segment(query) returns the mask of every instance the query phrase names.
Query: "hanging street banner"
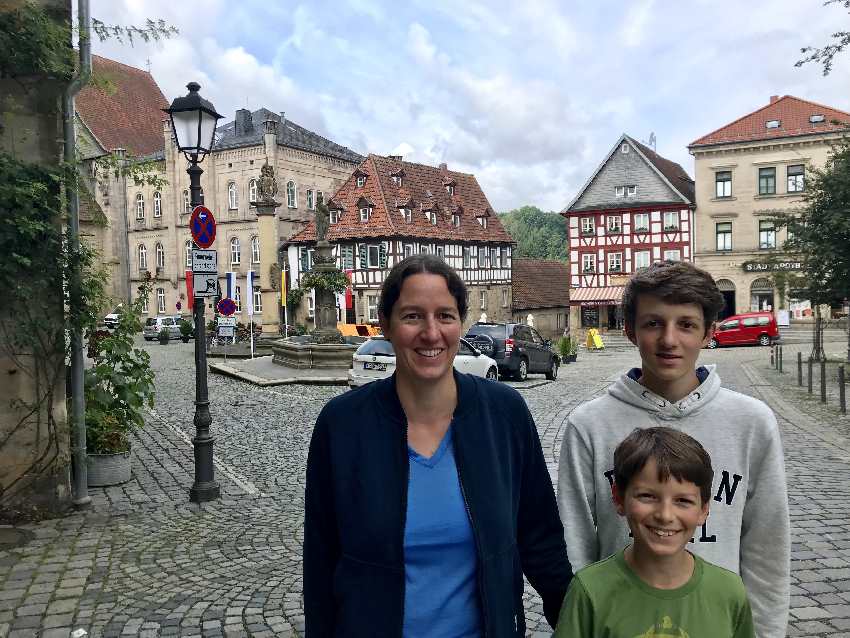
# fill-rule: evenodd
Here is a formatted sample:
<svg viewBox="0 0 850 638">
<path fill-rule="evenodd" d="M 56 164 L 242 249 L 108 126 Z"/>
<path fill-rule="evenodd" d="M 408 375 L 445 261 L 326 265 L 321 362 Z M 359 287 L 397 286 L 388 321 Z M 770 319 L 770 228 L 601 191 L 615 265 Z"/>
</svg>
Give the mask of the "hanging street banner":
<svg viewBox="0 0 850 638">
<path fill-rule="evenodd" d="M 217 273 L 217 251 L 206 249 L 191 249 L 191 255 L 192 271 L 196 273 Z"/>
<path fill-rule="evenodd" d="M 209 248 L 214 242 L 216 235 L 216 221 L 211 211 L 204 206 L 198 206 L 194 208 L 189 221 L 189 226 L 193 241 L 199 247 L 204 249 Z"/>
<path fill-rule="evenodd" d="M 248 316 L 253 316 L 254 312 L 254 296 L 255 278 L 255 274 L 253 270 L 248 270 L 246 277 L 246 308 Z"/>
</svg>

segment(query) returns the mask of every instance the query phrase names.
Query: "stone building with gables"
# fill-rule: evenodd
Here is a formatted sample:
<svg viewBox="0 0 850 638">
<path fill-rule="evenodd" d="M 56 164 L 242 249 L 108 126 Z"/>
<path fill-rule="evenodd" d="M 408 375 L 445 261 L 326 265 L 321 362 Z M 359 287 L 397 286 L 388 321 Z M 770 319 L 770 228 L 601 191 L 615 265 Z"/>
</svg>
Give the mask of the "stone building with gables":
<svg viewBox="0 0 850 638">
<path fill-rule="evenodd" d="M 568 327 L 569 311 L 569 265 L 561 261 L 518 258 L 513 259 L 512 279 L 513 302 L 512 306 L 513 322 L 532 324 L 544 338 L 554 340 L 563 335 Z"/>
<path fill-rule="evenodd" d="M 561 213 L 567 221 L 570 273 L 570 327 L 612 329 L 622 329 L 622 294 L 629 275 L 662 259 L 692 261 L 693 254 L 694 182 L 680 165 L 660 156 L 652 149 L 623 134 L 572 201 Z"/>
<path fill-rule="evenodd" d="M 331 215 L 327 238 L 332 243 L 338 266 L 350 275 L 352 288 L 338 299 L 338 317 L 341 322 L 377 324 L 380 287 L 389 269 L 408 255 L 426 253 L 439 255 L 457 270 L 469 288 L 469 312 L 465 327 L 485 316 L 488 321 L 509 321 L 511 317 L 512 239 L 501 224 L 474 175 L 449 170 L 445 164 L 435 167 L 405 161 L 399 156 L 384 157 L 370 154 L 327 203 Z M 297 286 L 302 273 L 312 269 L 312 256 L 316 240 L 315 221 L 282 245 L 292 286 Z M 314 300 L 306 295 L 291 321 L 312 326 Z"/>
</svg>

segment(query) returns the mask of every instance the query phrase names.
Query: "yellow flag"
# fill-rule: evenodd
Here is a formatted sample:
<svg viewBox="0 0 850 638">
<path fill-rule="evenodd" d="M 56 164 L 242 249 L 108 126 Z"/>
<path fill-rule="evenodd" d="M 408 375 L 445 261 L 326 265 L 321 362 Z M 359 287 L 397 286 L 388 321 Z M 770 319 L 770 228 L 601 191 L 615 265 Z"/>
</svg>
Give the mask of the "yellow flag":
<svg viewBox="0 0 850 638">
<path fill-rule="evenodd" d="M 281 271 L 281 306 L 285 307 L 286 305 L 287 288 L 286 283 L 286 272 L 283 268 Z"/>
</svg>

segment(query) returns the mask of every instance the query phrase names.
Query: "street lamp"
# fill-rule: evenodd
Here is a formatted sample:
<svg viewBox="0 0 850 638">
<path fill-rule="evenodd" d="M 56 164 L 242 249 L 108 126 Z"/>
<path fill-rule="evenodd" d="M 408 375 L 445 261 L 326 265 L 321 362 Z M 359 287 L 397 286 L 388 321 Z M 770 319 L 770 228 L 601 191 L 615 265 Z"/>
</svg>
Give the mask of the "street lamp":
<svg viewBox="0 0 850 638">
<path fill-rule="evenodd" d="M 201 194 L 200 177 L 203 171 L 198 165 L 211 150 L 213 145 L 216 122 L 223 117 L 215 111 L 213 105 L 198 94 L 201 85 L 191 81 L 187 86 L 189 93 L 184 97 L 176 98 L 168 109 L 163 109 L 170 117 L 177 147 L 189 161 L 190 195 L 192 209 L 201 204 Z M 220 486 L 214 479 L 213 452 L 214 439 L 210 435 L 211 418 L 209 408 L 205 339 L 204 301 L 203 297 L 195 297 L 193 309 L 195 328 L 195 363 L 196 383 L 194 423 L 197 435 L 192 440 L 194 450 L 195 466 L 194 482 L 190 490 L 190 501 L 198 503 L 210 501 L 220 497 Z"/>
</svg>

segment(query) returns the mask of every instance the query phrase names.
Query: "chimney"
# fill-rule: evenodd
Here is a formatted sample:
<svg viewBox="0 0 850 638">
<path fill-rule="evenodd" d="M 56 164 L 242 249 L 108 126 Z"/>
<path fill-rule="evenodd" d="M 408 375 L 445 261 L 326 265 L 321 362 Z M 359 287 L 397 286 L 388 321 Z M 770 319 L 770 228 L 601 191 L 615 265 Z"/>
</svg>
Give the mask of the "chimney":
<svg viewBox="0 0 850 638">
<path fill-rule="evenodd" d="M 778 95 L 771 95 L 770 98 L 770 104 L 772 104 L 776 102 L 780 99 Z"/>
<path fill-rule="evenodd" d="M 388 159 L 401 162 L 402 160 L 403 162 L 403 156 L 401 155 L 390 155 L 389 154 Z"/>
<path fill-rule="evenodd" d="M 246 109 L 237 109 L 235 117 L 235 135 L 239 137 L 250 134 L 254 132 L 253 122 L 250 110 Z"/>
<path fill-rule="evenodd" d="M 445 163 L 440 163 L 439 168 L 441 172 L 446 173 L 447 171 L 447 164 Z"/>
</svg>

